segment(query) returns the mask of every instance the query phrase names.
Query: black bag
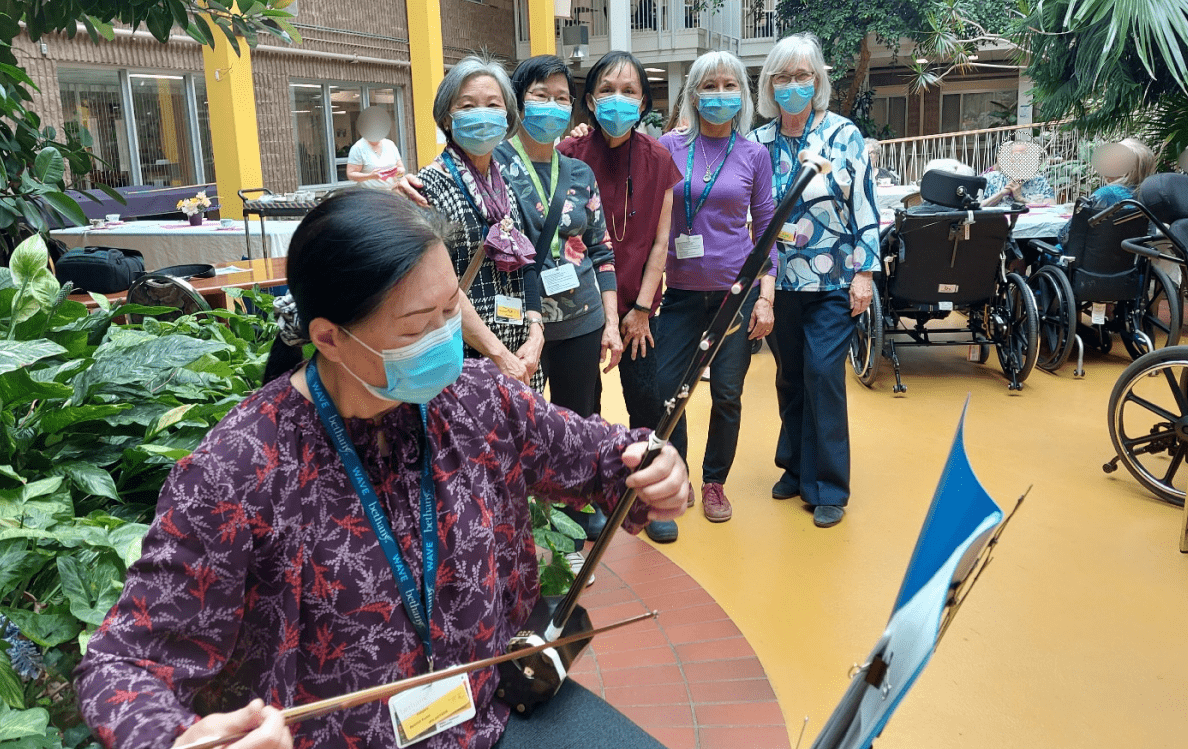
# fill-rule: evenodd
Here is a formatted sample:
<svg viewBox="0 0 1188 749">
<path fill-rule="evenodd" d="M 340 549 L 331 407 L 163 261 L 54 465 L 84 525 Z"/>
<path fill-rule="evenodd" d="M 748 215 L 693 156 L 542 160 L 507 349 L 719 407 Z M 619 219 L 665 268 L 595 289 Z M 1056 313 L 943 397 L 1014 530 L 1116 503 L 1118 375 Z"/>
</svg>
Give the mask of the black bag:
<svg viewBox="0 0 1188 749">
<path fill-rule="evenodd" d="M 68 250 L 55 264 L 57 278 L 61 283 L 72 282 L 76 289 L 104 294 L 127 290 L 135 279 L 144 273 L 145 267 L 142 254 L 137 251 L 119 248 L 99 247 L 85 247 Z"/>
</svg>

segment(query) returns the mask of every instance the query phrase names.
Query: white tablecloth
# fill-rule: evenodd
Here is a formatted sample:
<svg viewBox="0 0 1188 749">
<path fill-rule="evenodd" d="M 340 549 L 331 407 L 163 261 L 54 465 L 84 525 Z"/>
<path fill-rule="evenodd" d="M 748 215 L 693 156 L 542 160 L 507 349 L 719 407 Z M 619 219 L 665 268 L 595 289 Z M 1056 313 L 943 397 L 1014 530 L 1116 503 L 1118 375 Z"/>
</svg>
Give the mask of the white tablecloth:
<svg viewBox="0 0 1188 749">
<path fill-rule="evenodd" d="M 104 246 L 135 250 L 143 253 L 146 270 L 150 271 L 173 265 L 196 263 L 214 263 L 241 260 L 247 253 L 243 221 L 235 221 L 233 227 L 223 228 L 218 221 L 207 221 L 196 227 L 180 221 L 133 221 L 101 228 L 81 227 L 52 231 L 51 236 L 63 242 L 67 247 Z M 289 242 L 299 222 L 270 219 L 265 222 L 267 249 L 272 257 L 286 256 Z M 251 257 L 262 258 L 260 222 L 252 221 L 250 227 Z"/>
<path fill-rule="evenodd" d="M 1054 239 L 1072 214 L 1072 203 L 1063 205 L 1030 207 L 1028 212 L 1019 215 L 1012 235 L 1016 240 L 1041 239 Z M 880 211 L 880 227 L 885 228 L 893 224 L 895 219 L 895 209 L 883 207 Z"/>
<path fill-rule="evenodd" d="M 895 185 L 890 186 L 876 186 L 875 191 L 877 204 L 879 209 L 891 209 L 902 208 L 902 198 L 908 195 L 919 192 L 919 187 L 915 185 L 907 185 L 903 186 Z"/>
</svg>

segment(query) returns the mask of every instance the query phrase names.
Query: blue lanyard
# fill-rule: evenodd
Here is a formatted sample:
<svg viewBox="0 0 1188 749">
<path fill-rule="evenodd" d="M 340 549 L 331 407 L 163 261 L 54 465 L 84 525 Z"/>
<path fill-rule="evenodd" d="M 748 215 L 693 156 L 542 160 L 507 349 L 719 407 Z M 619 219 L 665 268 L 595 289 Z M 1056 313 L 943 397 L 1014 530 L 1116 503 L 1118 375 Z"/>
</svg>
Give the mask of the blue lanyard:
<svg viewBox="0 0 1188 749">
<path fill-rule="evenodd" d="M 435 492 L 432 479 L 427 420 L 427 407 L 422 403 L 420 411 L 423 428 L 423 464 L 420 488 L 420 527 L 423 555 L 423 601 L 407 564 L 402 557 L 392 534 L 389 522 L 355 449 L 348 437 L 344 423 L 318 376 L 316 356 L 306 367 L 306 380 L 319 415 L 334 444 L 395 577 L 408 616 L 423 643 L 430 670 L 433 671 L 433 650 L 430 629 L 438 568 L 438 535 Z"/>
<path fill-rule="evenodd" d="M 684 184 L 685 211 L 687 221 L 686 226 L 688 233 L 693 234 L 692 227 L 694 216 L 701 210 L 718 178 L 719 174 L 731 152 L 735 142 L 737 131 L 732 131 L 725 154 L 713 173 L 711 179 L 706 185 L 695 208 L 692 203 L 692 175 L 693 171 L 695 142 L 690 144 L 688 151 L 686 172 Z"/>
<path fill-rule="evenodd" d="M 773 174 L 777 180 L 775 202 L 777 203 L 783 198 L 800 169 L 800 163 L 797 155 L 806 148 L 807 138 L 811 129 L 815 115 L 815 111 L 810 111 L 810 114 L 796 148 L 795 152 L 791 153 L 791 165 L 787 179 L 781 179 L 779 175 L 779 155 L 783 152 L 784 138 L 777 124 L 776 135 L 776 147 L 772 155 Z"/>
<path fill-rule="evenodd" d="M 475 213 L 482 225 L 481 228 L 482 237 L 485 241 L 490 228 L 486 221 L 483 213 L 470 194 L 452 157 L 448 151 L 442 153 L 442 160 L 450 173 L 455 183 Z M 496 168 L 493 163 L 490 168 Z"/>
</svg>

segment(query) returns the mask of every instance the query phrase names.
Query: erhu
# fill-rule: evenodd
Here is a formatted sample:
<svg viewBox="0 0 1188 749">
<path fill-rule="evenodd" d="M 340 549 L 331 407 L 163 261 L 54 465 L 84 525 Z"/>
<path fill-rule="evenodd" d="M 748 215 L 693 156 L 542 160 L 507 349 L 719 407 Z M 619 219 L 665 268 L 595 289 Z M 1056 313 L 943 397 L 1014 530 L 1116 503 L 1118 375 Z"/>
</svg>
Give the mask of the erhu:
<svg viewBox="0 0 1188 749">
<path fill-rule="evenodd" d="M 596 541 L 565 597 L 542 597 L 524 627 L 509 643 L 508 653 L 531 647 L 535 648 L 534 654 L 500 663 L 501 681 L 496 695 L 519 713 L 527 715 L 559 690 L 572 664 L 593 638 L 578 636 L 592 629 L 589 616 L 578 600 L 618 528 L 623 522 L 635 499 L 635 490 L 628 490 L 607 520 L 606 528 Z M 664 403 L 664 413 L 648 443 L 648 448 L 638 470 L 645 468 L 657 457 L 684 411 L 704 369 L 710 365 L 726 336 L 738 330 L 742 323 L 738 317 L 744 302 L 755 281 L 770 268 L 770 249 L 809 183 L 817 174 L 828 174 L 831 163 L 820 155 L 802 151 L 798 157 L 802 166 L 792 185 L 775 209 L 771 222 L 745 261 L 735 281 L 703 336 L 694 357 L 682 377 L 676 393 Z M 540 647 L 551 642 L 558 642 L 558 647 Z"/>
</svg>

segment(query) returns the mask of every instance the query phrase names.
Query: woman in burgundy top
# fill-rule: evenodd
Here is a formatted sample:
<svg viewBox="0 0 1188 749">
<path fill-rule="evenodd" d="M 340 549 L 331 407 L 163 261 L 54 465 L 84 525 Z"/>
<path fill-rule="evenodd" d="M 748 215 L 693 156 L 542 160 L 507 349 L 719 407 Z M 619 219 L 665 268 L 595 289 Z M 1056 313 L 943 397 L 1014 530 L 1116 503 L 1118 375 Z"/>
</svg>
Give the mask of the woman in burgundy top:
<svg viewBox="0 0 1188 749">
<path fill-rule="evenodd" d="M 657 391 L 654 330 L 651 320 L 660 304 L 669 237 L 674 187 L 682 178 L 668 151 L 651 137 L 634 129 L 640 118 L 652 109 L 652 98 L 646 74 L 641 63 L 629 52 L 613 51 L 602 57 L 588 72 L 581 104 L 587 118 L 598 126 L 580 137 L 565 139 L 558 146 L 558 152 L 585 162 L 594 172 L 602 198 L 602 206 L 613 245 L 623 355 L 619 363 L 620 378 L 631 427 L 655 428 L 661 418 L 663 395 Z M 648 524 L 647 533 L 654 541 L 669 542 L 678 538 L 675 521 L 659 521 Z"/>
<path fill-rule="evenodd" d="M 597 501 L 608 513 L 630 485 L 640 491 L 625 526 L 635 532 L 650 518 L 669 519 L 683 512 L 688 477 L 671 447 L 647 469 L 634 474 L 647 434 L 561 411 L 484 359 L 462 360 L 461 295 L 443 239 L 448 228 L 440 219 L 387 192 L 353 191 L 328 199 L 305 218 L 289 246 L 288 276 L 292 297 L 277 301 L 284 324 L 268 365 L 273 379 L 229 413 L 190 456 L 178 462 L 163 490 L 139 560 L 130 569 L 121 598 L 93 639 L 75 676 L 81 708 L 95 734 L 107 748 L 165 747 L 246 731 L 251 734 L 231 747 L 341 747 L 391 749 L 398 739 L 388 704 L 376 702 L 285 727 L 278 710 L 501 653 L 536 603 L 540 586 L 526 495 L 577 506 Z M 415 745 L 426 748 L 539 746 L 542 724 L 556 737 L 577 731 L 583 746 L 660 747 L 617 711 L 571 682 L 528 720 L 509 717 L 509 707 L 493 699 L 499 675 L 492 667 L 465 676 L 474 716 Z M 311 340 L 315 359 L 302 363 L 300 346 Z"/>
</svg>

